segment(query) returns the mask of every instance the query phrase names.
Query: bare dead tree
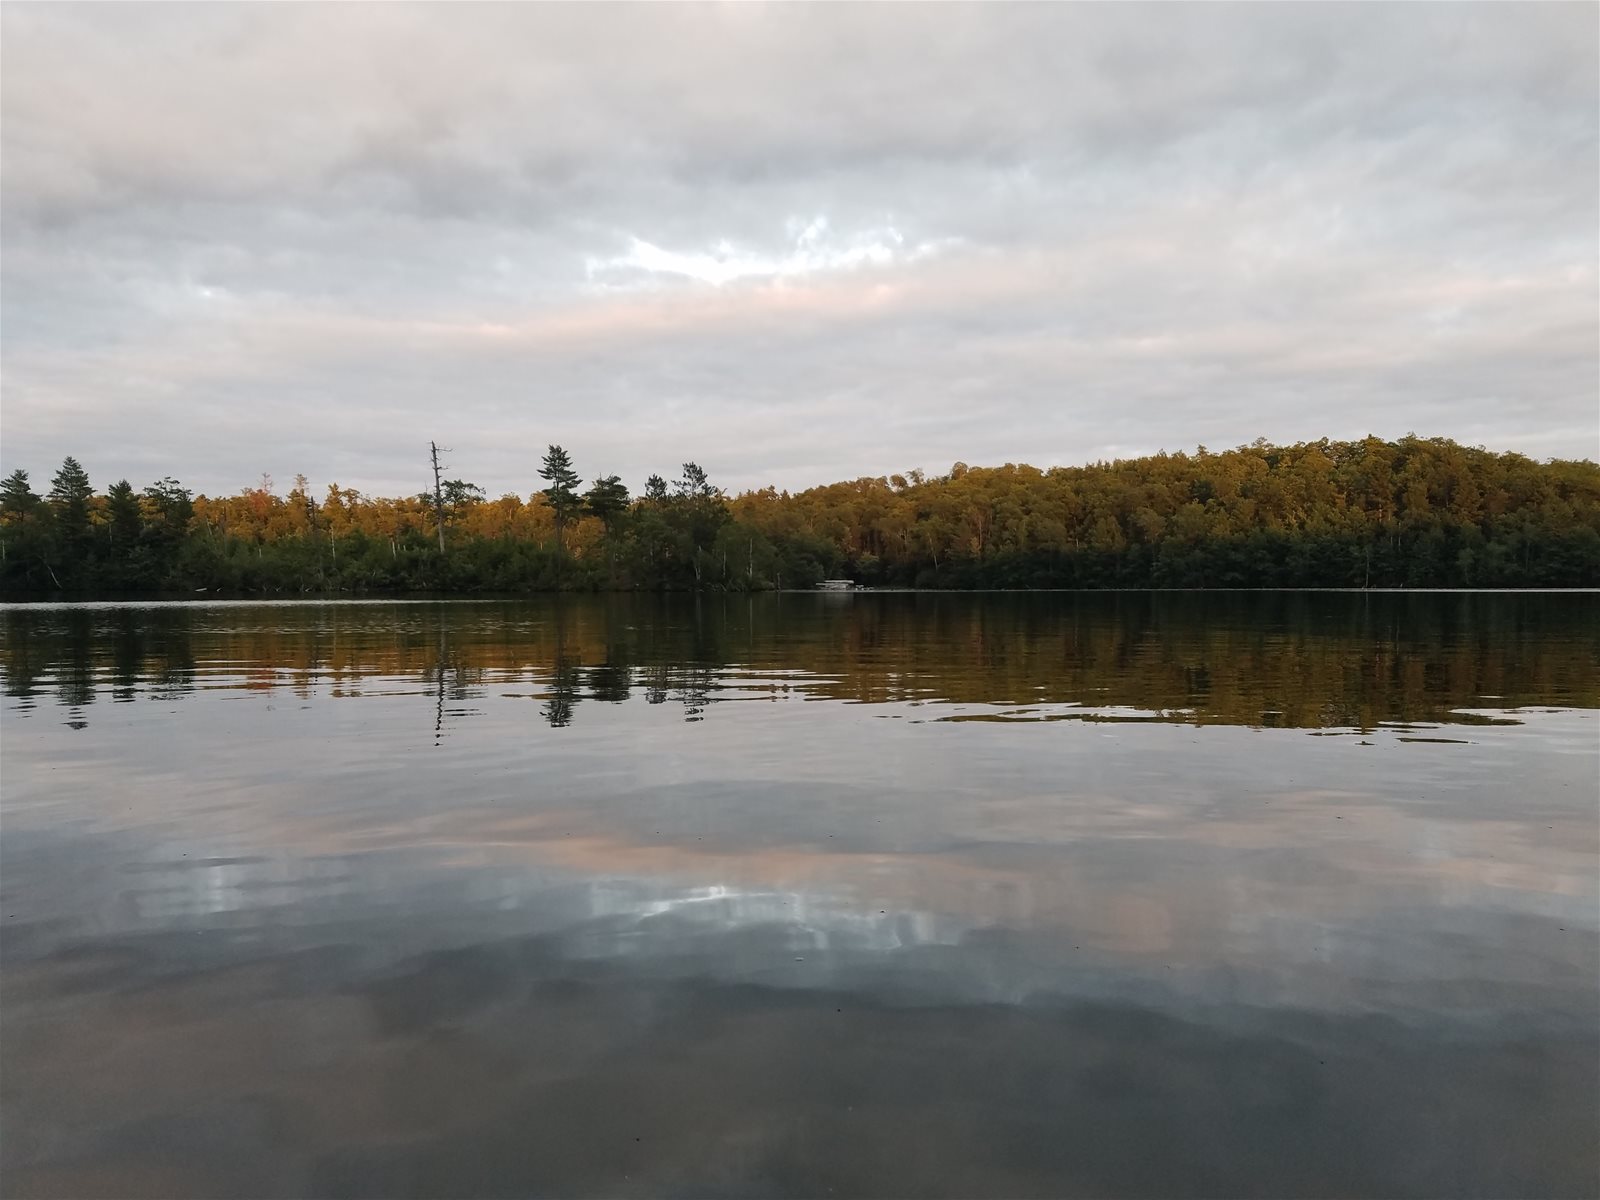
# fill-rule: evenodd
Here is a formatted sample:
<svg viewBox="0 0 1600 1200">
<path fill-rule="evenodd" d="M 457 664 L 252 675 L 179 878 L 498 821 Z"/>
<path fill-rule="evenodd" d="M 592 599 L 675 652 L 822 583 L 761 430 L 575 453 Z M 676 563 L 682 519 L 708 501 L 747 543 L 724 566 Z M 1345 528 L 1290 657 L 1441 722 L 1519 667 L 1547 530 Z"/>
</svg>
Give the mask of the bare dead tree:
<svg viewBox="0 0 1600 1200">
<path fill-rule="evenodd" d="M 445 552 L 445 537 L 444 526 L 445 518 L 441 482 L 441 465 L 438 457 L 441 451 L 448 453 L 450 449 L 438 447 L 434 442 L 430 441 L 430 450 L 434 483 L 434 497 L 436 513 L 438 541 L 441 554 Z"/>
</svg>

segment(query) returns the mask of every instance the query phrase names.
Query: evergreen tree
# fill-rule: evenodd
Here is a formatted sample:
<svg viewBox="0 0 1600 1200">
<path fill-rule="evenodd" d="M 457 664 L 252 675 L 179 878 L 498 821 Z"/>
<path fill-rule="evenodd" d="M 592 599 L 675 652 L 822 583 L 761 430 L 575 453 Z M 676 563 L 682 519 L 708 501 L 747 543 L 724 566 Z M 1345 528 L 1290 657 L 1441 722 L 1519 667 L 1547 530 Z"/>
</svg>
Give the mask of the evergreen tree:
<svg viewBox="0 0 1600 1200">
<path fill-rule="evenodd" d="M 564 529 L 569 520 L 581 511 L 582 501 L 577 489 L 581 481 L 567 452 L 560 445 L 551 444 L 548 449 L 538 473 L 550 485 L 541 490 L 554 516 L 556 544 L 558 553 L 564 553 Z"/>
<path fill-rule="evenodd" d="M 8 588 L 27 591 L 61 587 L 60 581 L 49 562 L 53 550 L 48 508 L 38 494 L 30 489 L 28 471 L 19 468 L 0 482 L 0 577 Z"/>
<path fill-rule="evenodd" d="M 142 515 L 138 498 L 129 482 L 125 478 L 112 485 L 107 493 L 107 511 L 109 519 L 110 539 L 113 545 L 125 548 L 131 546 L 139 537 L 142 527 Z"/>
<path fill-rule="evenodd" d="M 584 498 L 589 512 L 600 519 L 606 530 L 608 536 L 614 535 L 619 518 L 626 512 L 630 501 L 628 489 L 615 474 L 596 479 Z"/>
<path fill-rule="evenodd" d="M 158 513 L 157 531 L 163 536 L 171 540 L 178 540 L 187 532 L 194 515 L 193 494 L 175 479 L 168 476 L 147 487 L 144 494 L 152 503 Z"/>
<path fill-rule="evenodd" d="M 1437 440 L 1408 437 L 1170 453 L 1077 467 L 952 467 L 947 474 L 855 479 L 795 492 L 764 488 L 727 499 L 698 464 L 686 462 L 675 485 L 653 474 L 635 502 L 614 474 L 598 478 L 584 496 L 566 452 L 552 445 L 540 473 L 550 484 L 533 504 L 511 494 L 490 502 L 464 480 L 446 484 L 460 548 L 447 562 L 428 550 L 434 540 L 433 496 L 384 499 L 334 487 L 319 511 L 302 480 L 286 499 L 262 485 L 231 495 L 194 497 L 174 479 L 159 480 L 139 496 L 124 479 L 96 500 L 77 461 L 66 461 L 42 501 L 21 469 L 0 481 L 0 588 L 17 595 L 65 590 L 224 588 L 231 591 L 530 590 L 556 587 L 759 588 L 847 575 L 862 582 L 946 588 L 1409 587 L 1593 587 L 1600 583 L 1600 469 L 1590 462 L 1538 461 Z"/>
<path fill-rule="evenodd" d="M 41 498 L 30 489 L 28 471 L 18 468 L 0 482 L 0 514 L 17 519 L 21 519 L 33 514 L 41 503 Z"/>
<path fill-rule="evenodd" d="M 615 581 L 616 544 L 619 524 L 629 508 L 629 491 L 615 474 L 596 479 L 584 498 L 588 511 L 601 521 L 605 533 L 607 568 L 611 583 Z"/>
<path fill-rule="evenodd" d="M 63 540 L 70 545 L 80 545 L 87 540 L 90 530 L 90 502 L 94 493 L 86 472 L 74 457 L 69 456 L 64 459 L 61 467 L 53 478 L 49 498 L 56 517 L 57 527 Z"/>
<path fill-rule="evenodd" d="M 699 583 L 705 578 L 709 550 L 728 515 L 721 489 L 712 485 L 704 469 L 692 461 L 683 464 L 683 475 L 675 485 L 674 514 L 677 518 L 679 529 L 688 541 L 690 561 L 695 582 Z"/>
</svg>

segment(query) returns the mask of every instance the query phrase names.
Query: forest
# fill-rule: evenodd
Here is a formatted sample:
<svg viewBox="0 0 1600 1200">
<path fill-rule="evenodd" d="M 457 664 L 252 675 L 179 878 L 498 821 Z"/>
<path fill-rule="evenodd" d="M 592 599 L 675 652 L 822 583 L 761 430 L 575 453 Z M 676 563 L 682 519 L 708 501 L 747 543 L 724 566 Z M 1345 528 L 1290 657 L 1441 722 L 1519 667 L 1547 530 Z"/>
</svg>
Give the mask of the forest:
<svg viewBox="0 0 1600 1200">
<path fill-rule="evenodd" d="M 566 450 L 553 444 L 533 466 L 545 486 L 492 499 L 471 482 L 433 477 L 417 495 L 383 499 L 331 483 L 319 500 L 303 476 L 281 495 L 268 477 L 230 496 L 197 495 L 170 476 L 137 490 L 125 479 L 97 492 L 82 464 L 67 457 L 41 495 L 21 468 L 0 481 L 0 596 L 20 598 L 219 594 L 512 593 L 535 591 L 748 591 L 811 587 L 824 578 L 849 578 L 861 585 L 933 589 L 1387 587 L 1591 587 L 1600 585 L 1600 467 L 1591 461 L 1538 460 L 1410 435 L 1398 440 L 1329 441 L 1182 452 L 1049 469 L 1013 464 L 857 479 L 791 493 L 768 487 L 730 496 L 695 462 L 684 463 L 672 482 L 653 474 L 636 496 L 614 474 L 584 481 Z"/>
</svg>

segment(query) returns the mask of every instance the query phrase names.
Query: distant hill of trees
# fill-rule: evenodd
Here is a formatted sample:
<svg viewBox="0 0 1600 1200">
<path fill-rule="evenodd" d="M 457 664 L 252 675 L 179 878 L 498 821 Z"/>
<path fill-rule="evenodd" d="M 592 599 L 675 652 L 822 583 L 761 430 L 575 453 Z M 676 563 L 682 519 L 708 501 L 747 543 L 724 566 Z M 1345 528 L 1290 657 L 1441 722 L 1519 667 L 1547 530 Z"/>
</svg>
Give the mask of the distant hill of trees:
<svg viewBox="0 0 1600 1200">
<path fill-rule="evenodd" d="M 1600 466 L 1588 461 L 1544 461 L 1433 439 L 1368 439 L 1168 454 L 1046 470 L 1020 465 L 865 478 L 791 493 L 768 488 L 729 497 L 692 461 L 672 484 L 654 474 L 636 497 L 614 475 L 583 482 L 566 451 L 552 445 L 536 469 L 548 486 L 529 494 L 489 499 L 469 481 L 440 479 L 428 493 L 388 500 L 331 485 L 319 503 L 302 476 L 281 496 L 268 478 L 232 496 L 196 496 L 170 477 L 137 491 L 124 479 L 97 493 L 79 462 L 68 457 L 41 496 L 20 469 L 0 482 L 0 591 L 10 597 L 144 593 L 511 592 L 541 590 L 746 590 L 811 586 L 824 577 L 850 577 L 862 584 L 949 588 L 1541 587 L 1600 586 Z"/>
</svg>

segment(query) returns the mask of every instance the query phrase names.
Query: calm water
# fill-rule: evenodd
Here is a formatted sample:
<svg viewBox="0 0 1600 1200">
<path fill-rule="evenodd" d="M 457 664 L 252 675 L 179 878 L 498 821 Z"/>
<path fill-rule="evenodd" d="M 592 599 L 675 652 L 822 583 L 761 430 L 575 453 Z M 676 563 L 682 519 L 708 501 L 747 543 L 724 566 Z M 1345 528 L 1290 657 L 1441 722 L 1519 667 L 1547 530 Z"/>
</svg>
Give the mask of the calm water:
<svg viewBox="0 0 1600 1200">
<path fill-rule="evenodd" d="M 1289 1196 L 1591 1196 L 1599 1193 L 1600 598 L 1592 596 L 858 596 L 5 609 L 3 621 L 3 837 L 0 841 L 0 1167 L 6 1196 Z"/>
</svg>

